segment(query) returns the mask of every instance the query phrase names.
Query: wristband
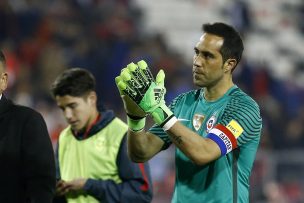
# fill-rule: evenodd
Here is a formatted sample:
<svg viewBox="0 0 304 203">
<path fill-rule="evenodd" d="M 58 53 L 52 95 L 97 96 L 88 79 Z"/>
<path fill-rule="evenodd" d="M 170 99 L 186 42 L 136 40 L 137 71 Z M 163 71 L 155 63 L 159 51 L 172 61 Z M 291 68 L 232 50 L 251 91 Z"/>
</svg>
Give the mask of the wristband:
<svg viewBox="0 0 304 203">
<path fill-rule="evenodd" d="M 132 130 L 134 132 L 140 131 L 145 127 L 146 117 L 141 118 L 137 119 L 134 119 L 128 116 L 127 117 L 127 122 L 130 130 Z"/>
<path fill-rule="evenodd" d="M 167 121 L 166 122 L 162 127 L 163 130 L 166 131 L 167 131 L 178 121 L 176 117 L 174 116 L 173 116 Z"/>
</svg>

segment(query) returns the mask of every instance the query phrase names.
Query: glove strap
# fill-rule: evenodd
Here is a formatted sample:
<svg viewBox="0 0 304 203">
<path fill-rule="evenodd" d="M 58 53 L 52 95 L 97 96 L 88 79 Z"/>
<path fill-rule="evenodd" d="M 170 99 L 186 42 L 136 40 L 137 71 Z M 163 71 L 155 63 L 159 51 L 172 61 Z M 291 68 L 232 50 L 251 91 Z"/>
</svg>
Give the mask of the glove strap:
<svg viewBox="0 0 304 203">
<path fill-rule="evenodd" d="M 162 105 L 156 108 L 151 114 L 152 117 L 155 122 L 162 127 L 163 126 L 173 117 L 174 117 L 174 115 L 170 109 L 164 104 L 162 104 Z"/>
<path fill-rule="evenodd" d="M 145 126 L 146 118 L 147 117 L 140 118 L 142 117 L 137 117 L 129 115 L 127 115 L 127 122 L 130 130 L 134 131 L 132 132 L 137 132 L 143 130 Z"/>
</svg>

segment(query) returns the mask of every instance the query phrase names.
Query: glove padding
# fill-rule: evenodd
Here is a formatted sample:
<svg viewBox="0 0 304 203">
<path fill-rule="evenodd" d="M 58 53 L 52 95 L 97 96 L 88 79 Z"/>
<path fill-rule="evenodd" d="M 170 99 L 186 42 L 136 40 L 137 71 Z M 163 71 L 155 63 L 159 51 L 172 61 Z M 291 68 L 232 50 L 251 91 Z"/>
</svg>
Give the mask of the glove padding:
<svg viewBox="0 0 304 203">
<path fill-rule="evenodd" d="M 166 91 L 164 84 L 165 75 L 163 70 L 160 70 L 157 75 L 155 80 L 145 61 L 138 61 L 138 66 L 133 63 L 129 64 L 126 68 L 122 70 L 120 76 L 120 80 L 117 84 L 118 87 L 123 94 L 126 95 L 136 103 L 145 113 L 149 113 L 157 124 L 162 124 L 173 114 L 169 108 L 165 104 L 164 98 Z"/>
<path fill-rule="evenodd" d="M 115 81 L 119 91 L 121 97 L 124 105 L 124 109 L 126 110 L 127 115 L 133 118 L 142 118 L 146 117 L 146 113 L 128 96 L 130 95 L 126 95 L 124 90 L 125 88 L 124 83 L 120 81 L 122 81 L 122 80 L 121 76 L 119 76 L 115 78 Z M 118 85 L 119 84 L 121 85 Z"/>
<path fill-rule="evenodd" d="M 129 128 L 133 131 L 138 131 L 142 130 L 145 126 L 146 114 L 129 96 L 125 94 L 125 87 L 123 82 L 121 82 L 122 80 L 121 76 L 119 76 L 115 78 L 115 82 L 119 91 L 121 97 L 124 105 L 124 108 L 127 114 L 127 121 Z"/>
</svg>

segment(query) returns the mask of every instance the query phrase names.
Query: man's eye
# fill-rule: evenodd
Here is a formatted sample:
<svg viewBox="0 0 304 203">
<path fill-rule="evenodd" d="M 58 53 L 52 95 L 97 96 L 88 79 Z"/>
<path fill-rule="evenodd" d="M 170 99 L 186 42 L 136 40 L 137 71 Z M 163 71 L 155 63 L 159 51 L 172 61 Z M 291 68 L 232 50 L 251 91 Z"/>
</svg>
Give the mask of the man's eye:
<svg viewBox="0 0 304 203">
<path fill-rule="evenodd" d="M 206 53 L 205 52 L 204 57 L 209 59 L 214 57 L 210 54 L 208 53 Z"/>
</svg>

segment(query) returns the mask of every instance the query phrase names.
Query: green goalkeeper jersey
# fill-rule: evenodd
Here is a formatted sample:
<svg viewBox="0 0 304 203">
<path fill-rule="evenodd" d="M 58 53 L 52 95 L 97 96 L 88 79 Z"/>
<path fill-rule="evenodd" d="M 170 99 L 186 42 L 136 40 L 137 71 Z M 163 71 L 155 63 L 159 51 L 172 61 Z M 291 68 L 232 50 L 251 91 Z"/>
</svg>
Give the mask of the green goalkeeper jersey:
<svg viewBox="0 0 304 203">
<path fill-rule="evenodd" d="M 195 164 L 182 152 L 177 147 L 175 156 L 176 170 L 176 179 L 172 203 L 245 203 L 249 202 L 249 179 L 256 153 L 259 144 L 262 124 L 259 108 L 255 101 L 240 89 L 234 85 L 224 96 L 215 101 L 209 102 L 204 99 L 204 93 L 202 89 L 198 90 L 194 90 L 180 95 L 171 103 L 170 108 L 181 123 L 203 137 L 211 139 L 220 147 L 222 156 L 216 160 L 208 164 L 201 166 Z M 153 126 L 149 131 L 158 136 L 165 142 L 163 149 L 168 148 L 172 142 L 164 131 L 159 126 Z"/>
</svg>

